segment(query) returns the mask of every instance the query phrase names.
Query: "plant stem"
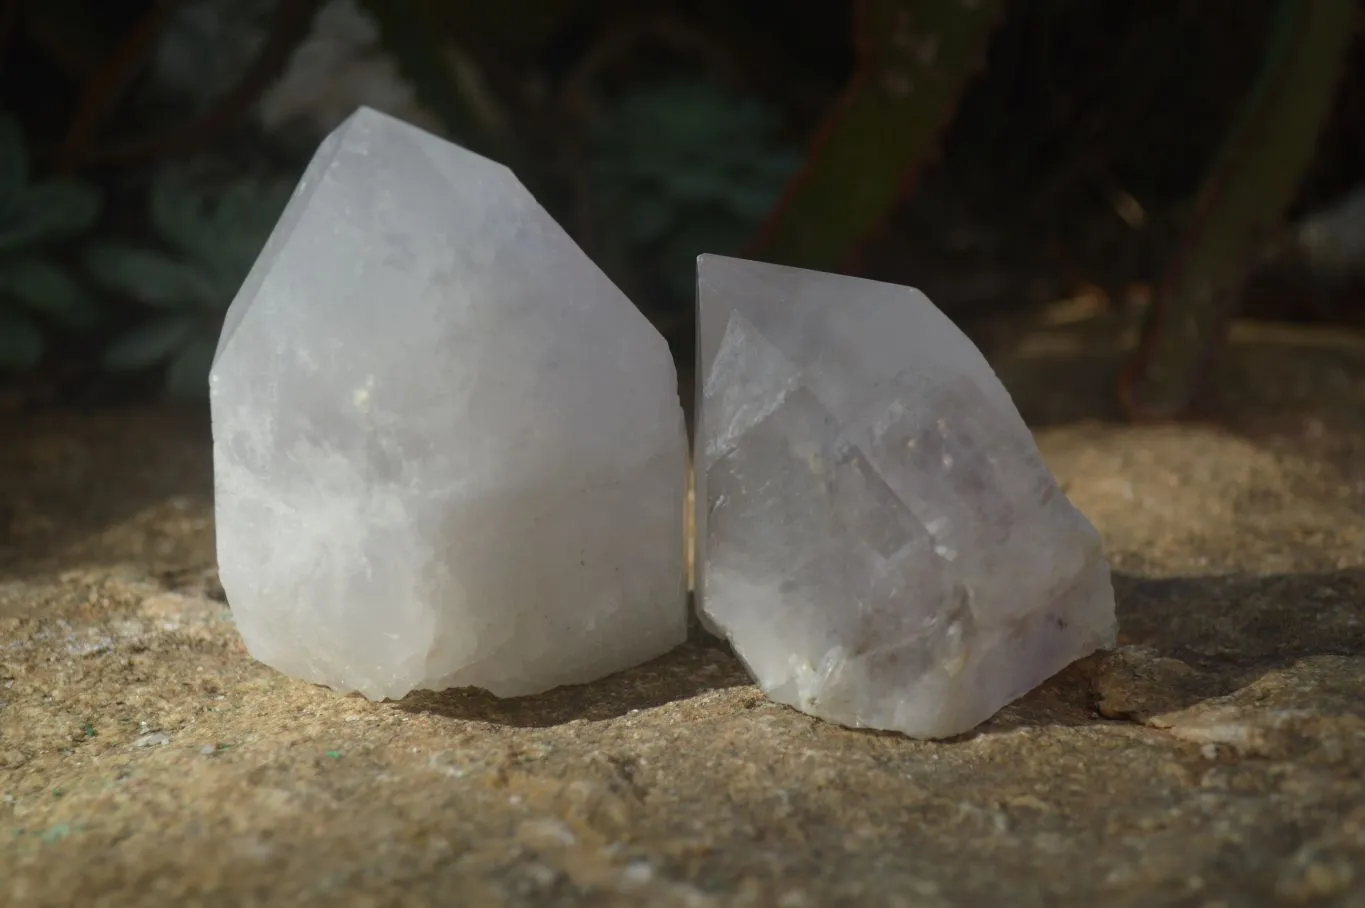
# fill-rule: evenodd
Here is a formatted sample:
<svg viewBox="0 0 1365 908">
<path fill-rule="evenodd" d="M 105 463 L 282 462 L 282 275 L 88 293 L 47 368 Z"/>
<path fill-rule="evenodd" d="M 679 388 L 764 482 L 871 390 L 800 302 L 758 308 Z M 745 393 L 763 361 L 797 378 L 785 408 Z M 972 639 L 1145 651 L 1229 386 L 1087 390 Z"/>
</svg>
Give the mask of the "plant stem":
<svg viewBox="0 0 1365 908">
<path fill-rule="evenodd" d="M 1119 393 L 1126 413 L 1135 420 L 1168 419 L 1187 414 L 1195 404 L 1202 380 L 1226 334 L 1252 260 L 1262 241 L 1281 221 L 1311 163 L 1318 139 L 1330 111 L 1354 32 L 1355 0 L 1280 0 L 1258 79 L 1243 103 L 1239 118 L 1201 189 L 1194 220 L 1166 274 L 1149 313 L 1139 349 L 1120 380 Z"/>
<path fill-rule="evenodd" d="M 855 76 L 814 141 L 806 166 L 795 178 L 747 253 L 753 257 L 779 263 L 831 270 L 846 266 L 863 241 L 882 224 L 922 169 L 937 154 L 940 137 L 953 118 L 959 97 L 981 66 L 988 41 L 1004 6 L 1004 0 L 857 0 L 854 29 L 859 61 Z"/>
</svg>

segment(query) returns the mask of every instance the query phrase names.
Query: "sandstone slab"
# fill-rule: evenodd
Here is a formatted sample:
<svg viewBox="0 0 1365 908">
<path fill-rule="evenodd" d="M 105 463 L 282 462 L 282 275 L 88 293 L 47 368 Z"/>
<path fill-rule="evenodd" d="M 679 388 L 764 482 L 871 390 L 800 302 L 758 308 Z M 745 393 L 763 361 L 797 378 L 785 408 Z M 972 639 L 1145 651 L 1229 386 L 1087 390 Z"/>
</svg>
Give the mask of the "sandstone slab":
<svg viewBox="0 0 1365 908">
<path fill-rule="evenodd" d="M 1090 339 L 1069 357 L 1059 339 L 995 360 L 1022 409 L 1039 420 L 1039 449 L 1071 498 L 1096 522 L 1115 566 L 1122 648 L 1075 665 L 964 737 L 932 742 L 839 727 L 769 701 L 725 647 L 702 635 L 662 658 L 602 681 L 512 700 L 461 689 L 379 704 L 291 679 L 249 658 L 215 579 L 209 443 L 206 422 L 154 411 L 9 419 L 0 426 L 0 873 L 6 908 L 188 904 L 288 906 L 371 904 L 506 906 L 1132 906 L 1353 906 L 1365 903 L 1365 701 L 1365 394 L 1365 344 L 1297 331 L 1234 336 L 1222 379 L 1231 390 L 1225 426 L 1130 427 L 1089 419 L 1090 367 L 1111 349 Z"/>
</svg>

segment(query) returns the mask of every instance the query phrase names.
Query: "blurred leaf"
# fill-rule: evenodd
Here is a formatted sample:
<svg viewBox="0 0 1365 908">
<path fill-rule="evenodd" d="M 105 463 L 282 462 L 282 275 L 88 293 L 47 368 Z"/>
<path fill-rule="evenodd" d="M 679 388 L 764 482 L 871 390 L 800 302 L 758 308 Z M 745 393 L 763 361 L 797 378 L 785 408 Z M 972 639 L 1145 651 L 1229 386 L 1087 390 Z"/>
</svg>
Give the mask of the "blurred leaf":
<svg viewBox="0 0 1365 908">
<path fill-rule="evenodd" d="M 694 81 L 647 86 L 626 96 L 599 122 L 588 172 L 609 255 L 618 266 L 642 271 L 659 290 L 677 300 L 689 298 L 695 273 L 695 255 L 701 252 L 735 252 L 775 203 L 784 184 L 800 164 L 800 152 L 779 139 L 780 115 L 760 101 L 740 96 L 715 84 Z"/>
<path fill-rule="evenodd" d="M 30 311 L 42 314 L 62 328 L 81 331 L 95 327 L 101 319 L 102 309 L 97 299 L 64 268 L 48 259 L 37 257 L 26 257 L 0 261 L 0 293 L 10 297 Z"/>
<path fill-rule="evenodd" d="M 290 196 L 291 188 L 282 184 L 270 184 L 244 180 L 233 184 L 225 190 L 219 198 L 214 220 L 218 226 L 235 228 L 242 232 L 264 237 L 273 228 Z"/>
<path fill-rule="evenodd" d="M 139 328 L 115 341 L 104 351 L 103 364 L 111 370 L 124 371 L 150 367 L 165 361 L 182 349 L 188 340 L 202 324 L 202 317 L 195 315 L 175 315 L 161 317 L 145 324 Z"/>
<path fill-rule="evenodd" d="M 0 117 L 0 201 L 9 201 L 20 193 L 28 181 L 28 157 L 23 136 L 17 124 L 11 117 Z"/>
<path fill-rule="evenodd" d="M 286 183 L 271 183 L 252 181 L 241 181 L 228 189 L 220 198 L 213 219 L 218 236 L 213 258 L 217 266 L 214 272 L 231 285 L 225 305 L 236 290 L 236 284 L 243 280 L 268 239 L 292 194 L 293 187 Z"/>
<path fill-rule="evenodd" d="M 267 240 L 292 193 L 293 186 L 285 182 L 242 179 L 215 193 L 201 190 L 176 174 L 167 174 L 154 182 L 150 202 L 151 219 L 158 235 L 199 267 L 199 272 L 220 285 L 209 291 L 214 307 L 225 307 Z"/>
<path fill-rule="evenodd" d="M 218 300 L 211 284 L 197 268 L 155 250 L 114 243 L 103 243 L 90 247 L 85 254 L 85 264 L 93 279 L 102 286 L 124 294 L 146 305 L 162 308 L 213 307 L 226 304 L 231 300 Z"/>
<path fill-rule="evenodd" d="M 208 392 L 208 379 L 216 349 L 216 339 L 201 332 L 199 336 L 194 337 L 174 356 L 168 368 L 166 376 L 166 389 L 173 396 L 184 398 L 204 398 Z"/>
<path fill-rule="evenodd" d="M 45 348 L 42 332 L 33 321 L 21 313 L 5 308 L 0 308 L 0 369 L 19 371 L 31 369 L 41 361 Z"/>
<path fill-rule="evenodd" d="M 205 198 L 193 189 L 189 182 L 177 173 L 167 170 L 159 174 L 152 184 L 149 201 L 149 212 L 153 228 L 161 239 L 178 249 L 194 254 L 212 243 L 212 238 L 205 236 Z"/>
<path fill-rule="evenodd" d="M 74 237 L 88 230 L 98 216 L 102 202 L 102 195 L 98 189 L 90 185 L 68 181 L 55 181 L 31 186 L 0 216 L 0 252 L 8 252 L 44 241 Z"/>
</svg>

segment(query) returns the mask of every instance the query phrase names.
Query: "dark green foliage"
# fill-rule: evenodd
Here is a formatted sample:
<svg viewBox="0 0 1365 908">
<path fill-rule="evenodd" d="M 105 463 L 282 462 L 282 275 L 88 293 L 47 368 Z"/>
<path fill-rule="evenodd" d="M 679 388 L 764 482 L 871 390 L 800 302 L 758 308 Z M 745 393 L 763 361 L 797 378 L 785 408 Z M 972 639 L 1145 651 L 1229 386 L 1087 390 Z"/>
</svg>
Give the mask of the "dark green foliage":
<svg viewBox="0 0 1365 908">
<path fill-rule="evenodd" d="M 617 264 L 628 262 L 634 272 L 660 275 L 661 291 L 678 300 L 691 297 L 696 254 L 735 252 L 774 204 L 783 185 L 800 163 L 799 151 L 780 140 L 780 116 L 760 101 L 736 96 L 709 82 L 668 82 L 627 95 L 596 127 L 589 175 L 605 254 Z"/>
<path fill-rule="evenodd" d="M 86 184 L 73 181 L 31 181 L 29 158 L 21 130 L 9 117 L 0 117 L 0 369 L 21 370 L 36 366 L 47 348 L 46 328 L 70 331 L 89 330 L 99 322 L 101 311 L 98 301 L 53 255 L 53 245 L 85 233 L 97 219 L 101 206 L 101 192 Z"/>
<path fill-rule="evenodd" d="M 0 107 L 24 125 L 37 165 L 14 123 L 0 117 L 0 371 L 104 349 L 103 365 L 119 374 L 157 368 L 172 388 L 201 396 L 222 318 L 283 205 L 284 189 L 253 180 L 216 188 L 175 177 L 186 160 L 213 156 L 220 176 L 301 167 L 328 115 L 354 102 L 407 105 L 409 93 L 455 142 L 506 163 L 676 345 L 686 344 L 697 252 L 731 253 L 927 286 L 955 317 L 1097 282 L 1116 300 L 1167 274 L 1131 391 L 1181 402 L 1220 333 L 1261 241 L 1281 218 L 1336 197 L 1358 178 L 1365 94 L 1344 90 L 1316 151 L 1300 132 L 1320 130 L 1325 94 L 1295 74 L 1336 67 L 1351 26 L 1323 28 L 1322 46 L 1296 61 L 1266 50 L 1264 38 L 1275 8 L 1354 19 L 1348 0 L 1247 0 L 1237 3 L 1104 4 L 1079 0 L 858 0 L 845 4 L 529 1 L 451 4 L 427 0 L 359 0 L 364 16 L 328 15 L 302 44 L 320 0 L 197 0 L 174 4 L 17 3 L 0 47 L 6 68 Z M 1266 110 L 1288 98 L 1283 111 L 1229 131 L 1227 117 L 1261 68 Z M 297 122 L 284 130 L 255 115 L 273 80 L 282 72 Z M 99 243 L 85 248 L 103 196 L 88 184 L 32 178 L 46 167 L 78 172 L 110 193 Z M 1192 221 L 1190 202 L 1204 173 L 1213 178 Z M 1364 73 L 1359 53 L 1345 59 L 1351 85 Z M 87 376 L 66 368 L 48 371 L 74 386 Z M 92 278 L 130 305 L 87 290 Z M 150 219 L 137 195 L 151 178 Z"/>
<path fill-rule="evenodd" d="M 86 252 L 86 267 L 96 283 L 157 311 L 139 327 L 115 339 L 104 353 L 104 366 L 117 371 L 165 366 L 168 391 L 181 396 L 204 396 L 217 337 L 226 311 L 288 200 L 291 187 L 278 183 L 243 179 L 221 190 L 201 189 L 179 174 L 167 171 L 154 183 L 150 197 L 151 224 L 161 247 L 105 242 L 92 245 Z"/>
</svg>

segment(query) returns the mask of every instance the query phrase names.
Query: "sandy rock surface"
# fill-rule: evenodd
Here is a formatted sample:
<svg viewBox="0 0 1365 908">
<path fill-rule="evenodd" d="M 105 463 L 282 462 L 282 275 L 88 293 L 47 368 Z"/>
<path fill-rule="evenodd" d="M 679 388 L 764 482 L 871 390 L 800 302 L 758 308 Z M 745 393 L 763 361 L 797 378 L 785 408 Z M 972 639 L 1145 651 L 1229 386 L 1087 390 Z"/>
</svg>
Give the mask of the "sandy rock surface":
<svg viewBox="0 0 1365 908">
<path fill-rule="evenodd" d="M 939 744 L 835 727 L 765 701 L 723 645 L 702 635 L 666 657 L 598 683 L 511 702 L 464 690 L 375 704 L 288 679 L 252 662 L 238 640 L 213 569 L 209 450 L 204 417 L 161 410 L 17 418 L 0 423 L 0 904 L 7 906 L 258 905 L 1071 906 L 1365 905 L 1365 342 L 1301 330 L 1241 329 L 1224 374 L 1220 424 L 1131 428 L 1110 420 L 1108 382 L 1116 361 L 1101 329 L 1062 318 L 1023 337 L 996 358 L 1070 496 L 1102 529 L 1117 572 L 1122 646 L 1072 667 L 971 734 Z"/>
</svg>

